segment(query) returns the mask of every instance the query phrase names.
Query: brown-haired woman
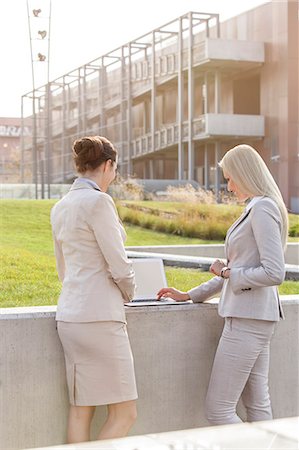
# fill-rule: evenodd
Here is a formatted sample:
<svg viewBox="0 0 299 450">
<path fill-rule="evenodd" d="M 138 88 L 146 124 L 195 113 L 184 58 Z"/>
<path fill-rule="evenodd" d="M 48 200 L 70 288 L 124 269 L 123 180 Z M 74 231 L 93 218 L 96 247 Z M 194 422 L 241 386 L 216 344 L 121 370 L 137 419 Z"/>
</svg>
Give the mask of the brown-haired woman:
<svg viewBox="0 0 299 450">
<path fill-rule="evenodd" d="M 93 136 L 75 140 L 73 147 L 73 157 L 79 175 L 66 195 L 55 204 L 51 212 L 51 220 L 58 274 L 62 284 L 62 290 L 59 298 L 56 317 L 58 333 L 64 350 L 70 405 L 68 425 L 68 443 L 89 441 L 90 437 L 90 426 L 96 405 L 108 405 L 108 415 L 105 423 L 99 433 L 98 440 L 125 436 L 136 419 L 136 404 L 137 394 L 132 353 L 126 329 L 124 302 L 129 301 L 133 298 L 135 287 L 134 274 L 131 264 L 126 256 L 124 245 L 126 234 L 119 220 L 113 200 L 106 192 L 108 187 L 115 177 L 117 166 L 117 152 L 111 143 L 105 137 Z"/>
</svg>

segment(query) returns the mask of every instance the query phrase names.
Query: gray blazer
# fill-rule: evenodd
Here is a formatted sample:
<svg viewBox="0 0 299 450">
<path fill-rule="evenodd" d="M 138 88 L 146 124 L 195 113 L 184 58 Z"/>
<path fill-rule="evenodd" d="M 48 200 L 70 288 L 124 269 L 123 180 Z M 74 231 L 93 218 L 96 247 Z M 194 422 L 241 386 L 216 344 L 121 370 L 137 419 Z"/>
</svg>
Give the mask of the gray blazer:
<svg viewBox="0 0 299 450">
<path fill-rule="evenodd" d="M 223 317 L 237 317 L 276 321 L 284 317 L 280 300 L 278 294 L 277 286 L 283 282 L 285 277 L 285 267 L 284 254 L 281 237 L 281 216 L 278 208 L 274 201 L 267 197 L 262 197 L 249 210 L 245 211 L 235 223 L 228 230 L 225 242 L 225 249 L 228 267 L 230 267 L 230 278 L 226 279 L 216 276 L 207 282 L 188 291 L 193 302 L 201 302 L 215 296 L 221 292 L 218 308 L 219 315 Z"/>
<path fill-rule="evenodd" d="M 119 220 L 115 205 L 111 197 L 79 178 L 75 181 L 70 190 L 63 198 L 54 205 L 51 212 L 51 222 L 52 226 L 58 275 L 62 283 L 62 290 L 58 302 L 56 320 L 75 322 L 108 321 L 120 321 L 125 322 L 124 302 L 133 299 L 135 288 L 135 280 L 131 262 L 127 258 L 125 251 L 124 244 L 126 233 Z"/>
</svg>

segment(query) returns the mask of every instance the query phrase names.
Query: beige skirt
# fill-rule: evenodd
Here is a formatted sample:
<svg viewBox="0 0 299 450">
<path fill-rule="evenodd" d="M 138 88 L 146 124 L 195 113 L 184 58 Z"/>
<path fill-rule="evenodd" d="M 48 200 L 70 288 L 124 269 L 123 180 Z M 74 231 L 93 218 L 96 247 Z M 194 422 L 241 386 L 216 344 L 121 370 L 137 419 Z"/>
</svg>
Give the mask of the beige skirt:
<svg viewBox="0 0 299 450">
<path fill-rule="evenodd" d="M 59 337 L 63 347 L 65 358 L 67 383 L 68 387 L 70 404 L 78 406 L 91 406 L 112 404 L 136 399 L 138 397 L 135 378 L 133 358 L 125 323 L 115 321 L 79 323 L 57 321 L 57 328 Z"/>
</svg>

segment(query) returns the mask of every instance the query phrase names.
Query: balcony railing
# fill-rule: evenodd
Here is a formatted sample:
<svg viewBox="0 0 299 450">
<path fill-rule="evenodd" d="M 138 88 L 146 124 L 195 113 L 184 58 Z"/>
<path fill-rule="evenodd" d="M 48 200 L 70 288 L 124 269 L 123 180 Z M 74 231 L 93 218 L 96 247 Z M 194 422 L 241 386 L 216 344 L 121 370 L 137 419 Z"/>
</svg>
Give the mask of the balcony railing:
<svg viewBox="0 0 299 450">
<path fill-rule="evenodd" d="M 216 39 L 208 38 L 192 46 L 192 65 L 195 66 L 203 63 L 208 64 L 213 64 L 213 60 L 222 61 L 228 61 L 249 62 L 257 64 L 264 62 L 264 44 L 261 42 L 256 42 L 232 40 Z M 156 57 L 155 70 L 155 77 L 163 77 L 172 75 L 177 73 L 178 69 L 178 53 L 173 51 L 172 46 L 170 52 Z M 137 61 L 133 64 L 131 73 L 132 81 L 140 81 L 151 80 L 152 74 L 151 59 L 147 59 Z M 184 71 L 188 66 L 188 50 L 186 47 L 182 53 L 182 65 Z"/>
<path fill-rule="evenodd" d="M 253 137 L 260 138 L 264 136 L 264 117 L 257 115 L 218 114 L 206 114 L 197 118 L 192 121 L 192 140 L 201 140 L 206 139 L 212 136 L 219 137 Z M 161 150 L 178 144 L 179 138 L 179 125 L 176 123 L 161 127 L 155 133 L 154 149 L 152 146 L 152 133 L 147 133 L 142 136 L 139 128 L 137 136 L 132 142 L 132 156 L 135 157 L 145 155 L 152 152 Z M 189 124 L 186 120 L 182 125 L 182 141 L 187 142 L 189 138 Z"/>
</svg>

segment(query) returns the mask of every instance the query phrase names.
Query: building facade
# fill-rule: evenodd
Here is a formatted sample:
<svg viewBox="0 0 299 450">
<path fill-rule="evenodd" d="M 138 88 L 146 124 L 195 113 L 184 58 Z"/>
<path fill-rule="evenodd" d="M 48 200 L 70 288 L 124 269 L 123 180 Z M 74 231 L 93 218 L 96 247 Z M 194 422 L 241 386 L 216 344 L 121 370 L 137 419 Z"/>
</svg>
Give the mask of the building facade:
<svg viewBox="0 0 299 450">
<path fill-rule="evenodd" d="M 16 118 L 0 117 L 0 183 L 20 183 L 21 179 L 20 174 L 21 140 L 21 135 L 22 133 L 28 137 L 30 134 L 30 129 L 27 127 L 21 127 L 21 118 Z"/>
<path fill-rule="evenodd" d="M 84 135 L 106 135 L 119 150 L 119 164 L 122 175 L 146 179 L 196 180 L 203 188 L 218 191 L 225 186 L 217 163 L 228 149 L 240 143 L 248 143 L 258 150 L 273 174 L 291 211 L 299 212 L 298 70 L 298 1 L 289 0 L 281 2 L 272 1 L 221 23 L 218 15 L 196 12 L 188 13 L 98 58 L 23 96 L 23 103 L 33 102 L 35 114 L 22 120 L 31 123 L 34 135 L 30 138 L 24 136 L 22 140 L 22 181 L 38 183 L 43 178 L 48 184 L 65 182 L 75 177 L 71 153 L 72 141 Z"/>
</svg>

